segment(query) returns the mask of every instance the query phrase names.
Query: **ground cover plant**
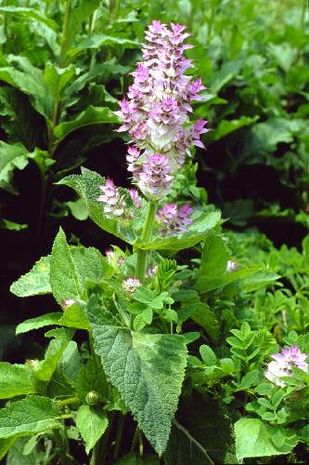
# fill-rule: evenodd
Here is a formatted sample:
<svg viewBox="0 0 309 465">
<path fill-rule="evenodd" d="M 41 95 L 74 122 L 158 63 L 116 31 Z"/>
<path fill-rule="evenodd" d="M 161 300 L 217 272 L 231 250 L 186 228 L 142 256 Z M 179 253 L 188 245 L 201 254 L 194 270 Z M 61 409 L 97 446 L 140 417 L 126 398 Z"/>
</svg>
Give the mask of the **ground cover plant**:
<svg viewBox="0 0 309 465">
<path fill-rule="evenodd" d="M 306 463 L 308 439 L 308 392 L 309 238 L 306 234 L 307 217 L 306 80 L 306 8 L 300 4 L 296 9 L 287 2 L 279 13 L 266 6 L 260 13 L 248 3 L 210 1 L 206 14 L 201 1 L 159 2 L 107 2 L 89 1 L 35 2 L 6 2 L 0 9 L 4 20 L 0 74 L 1 124 L 3 135 L 0 154 L 3 209 L 10 213 L 11 198 L 24 189 L 21 179 L 39 179 L 31 170 L 36 167 L 40 182 L 35 221 L 25 225 L 17 216 L 0 220 L 13 241 L 33 245 L 12 275 L 10 290 L 22 313 L 7 316 L 1 329 L 0 356 L 0 460 L 7 464 L 136 464 Z M 237 186 L 252 168 L 269 167 L 281 186 L 274 203 L 263 194 L 256 196 L 261 178 L 251 184 L 256 190 L 247 195 Z M 282 56 L 283 31 L 275 27 L 275 18 L 282 18 L 289 50 Z M 276 226 L 285 229 L 296 233 L 285 241 L 276 236 Z M 98 149 L 104 147 L 109 161 L 91 162 L 99 157 Z M 287 204 L 281 198 L 285 188 L 294 194 Z M 212 153 L 225 154 L 214 163 Z M 271 43 L 265 52 L 259 41 Z M 247 18 L 242 28 L 238 27 L 239 18 Z M 268 62 L 263 73 L 256 68 Z M 117 187 L 115 179 L 127 187 Z"/>
</svg>

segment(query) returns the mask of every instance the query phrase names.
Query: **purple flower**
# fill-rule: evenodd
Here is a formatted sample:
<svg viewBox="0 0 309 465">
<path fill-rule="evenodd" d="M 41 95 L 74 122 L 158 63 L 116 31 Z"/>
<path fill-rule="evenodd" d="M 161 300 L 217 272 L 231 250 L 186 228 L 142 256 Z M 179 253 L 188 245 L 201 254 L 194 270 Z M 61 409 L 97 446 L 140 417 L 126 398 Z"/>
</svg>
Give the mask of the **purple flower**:
<svg viewBox="0 0 309 465">
<path fill-rule="evenodd" d="M 134 293 L 137 288 L 141 286 L 141 282 L 136 278 L 133 277 L 125 279 L 122 284 L 124 290 L 128 293 L 130 294 Z"/>
<path fill-rule="evenodd" d="M 170 203 L 163 206 L 157 213 L 157 219 L 162 225 L 162 234 L 175 234 L 187 231 L 189 225 L 193 223 L 190 217 L 193 211 L 192 207 L 188 204 L 184 204 L 182 207 L 178 208 L 176 204 Z"/>
<path fill-rule="evenodd" d="M 177 24 L 172 24 L 168 27 L 159 21 L 153 21 L 145 33 L 145 43 L 142 49 L 144 62 L 137 64 L 136 70 L 132 73 L 134 80 L 128 91 L 127 97 L 120 102 L 120 109 L 117 113 L 124 121 L 118 131 L 128 131 L 136 146 L 134 150 L 138 149 L 146 152 L 135 152 L 128 155 L 129 170 L 134 177 L 138 177 L 139 164 L 147 162 L 150 154 L 159 153 L 167 156 L 173 173 L 183 164 L 192 144 L 202 147 L 204 146 L 200 139 L 201 135 L 207 131 L 205 127 L 206 121 L 200 120 L 190 126 L 190 115 L 192 111 L 192 101 L 201 99 L 200 93 L 204 88 L 200 79 L 193 80 L 191 76 L 184 74 L 188 68 L 192 67 L 191 60 L 185 58 L 184 51 L 192 46 L 184 43 L 185 39 L 190 35 L 186 31 L 184 26 Z"/>
<path fill-rule="evenodd" d="M 288 376 L 292 376 L 293 372 L 292 368 L 296 367 L 305 372 L 308 372 L 308 364 L 306 361 L 307 357 L 305 353 L 304 355 L 297 346 L 290 346 L 292 347 L 283 348 L 281 352 L 277 354 L 272 355 L 273 360 L 267 366 L 267 370 L 265 374 L 266 378 L 270 380 L 273 383 L 281 387 L 285 385 L 285 381 L 280 378 Z"/>
<path fill-rule="evenodd" d="M 173 178 L 170 174 L 171 170 L 168 158 L 167 156 L 158 154 L 153 154 L 148 157 L 144 163 L 142 171 L 139 175 L 138 184 L 142 192 L 147 196 L 153 198 L 158 198 L 163 195 L 166 195 L 170 189 Z"/>
<path fill-rule="evenodd" d="M 126 205 L 123 197 L 120 193 L 118 188 L 114 184 L 113 180 L 108 178 L 106 181 L 105 185 L 99 186 L 102 193 L 98 198 L 98 201 L 103 203 L 104 211 L 107 216 L 120 216 L 124 213 Z"/>
</svg>

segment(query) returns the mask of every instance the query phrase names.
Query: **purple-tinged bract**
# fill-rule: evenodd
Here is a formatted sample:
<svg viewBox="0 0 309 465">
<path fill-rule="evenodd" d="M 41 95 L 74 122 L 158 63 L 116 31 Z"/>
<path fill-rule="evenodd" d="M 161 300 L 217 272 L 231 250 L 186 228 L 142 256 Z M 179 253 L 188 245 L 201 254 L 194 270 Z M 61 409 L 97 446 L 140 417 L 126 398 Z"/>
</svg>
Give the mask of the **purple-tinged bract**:
<svg viewBox="0 0 309 465">
<path fill-rule="evenodd" d="M 157 213 L 157 219 L 162 226 L 162 234 L 175 234 L 187 231 L 188 227 L 193 223 L 190 217 L 193 211 L 192 207 L 188 204 L 184 204 L 183 206 L 179 207 L 174 203 L 170 203 L 163 206 Z"/>
</svg>

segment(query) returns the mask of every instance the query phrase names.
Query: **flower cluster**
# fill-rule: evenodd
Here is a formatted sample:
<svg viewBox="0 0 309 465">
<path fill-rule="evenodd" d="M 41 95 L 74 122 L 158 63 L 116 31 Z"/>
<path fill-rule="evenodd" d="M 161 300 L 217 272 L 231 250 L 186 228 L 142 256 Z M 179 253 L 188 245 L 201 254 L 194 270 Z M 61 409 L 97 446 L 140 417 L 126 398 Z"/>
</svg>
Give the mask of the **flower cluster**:
<svg viewBox="0 0 309 465">
<path fill-rule="evenodd" d="M 162 233 L 167 234 L 175 234 L 185 232 L 190 224 L 192 224 L 190 217 L 193 211 L 192 207 L 188 204 L 184 204 L 183 206 L 179 207 L 174 203 L 170 203 L 163 206 L 157 213 L 157 218 L 158 222 L 162 224 Z"/>
<path fill-rule="evenodd" d="M 136 69 L 133 73 L 134 81 L 130 87 L 126 98 L 120 102 L 120 109 L 117 113 L 124 122 L 118 131 L 128 131 L 134 145 L 129 146 L 127 158 L 128 169 L 132 174 L 133 180 L 140 188 L 146 196 L 161 192 L 165 195 L 165 190 L 172 181 L 173 173 L 182 166 L 192 144 L 204 147 L 199 137 L 208 130 L 205 127 L 207 121 L 199 120 L 192 125 L 190 121 L 191 105 L 192 101 L 200 99 L 199 92 L 204 89 L 200 79 L 193 81 L 192 77 L 184 74 L 187 69 L 191 67 L 191 61 L 185 58 L 184 51 L 192 46 L 184 43 L 189 34 L 184 31 L 184 26 L 177 24 L 173 24 L 169 27 L 159 21 L 153 21 L 146 31 L 146 42 L 143 47 L 143 62 L 138 64 Z M 158 161 L 161 156 L 162 171 L 157 171 L 154 165 Z M 153 182 L 153 174 L 157 179 Z"/>
<path fill-rule="evenodd" d="M 113 180 L 108 178 L 104 185 L 99 186 L 102 193 L 98 198 L 98 201 L 103 203 L 104 211 L 107 216 L 115 215 L 116 216 L 120 216 L 124 214 L 125 208 L 125 202 L 123 197 L 120 193 L 119 189 L 114 184 Z"/>
<path fill-rule="evenodd" d="M 129 294 L 133 294 L 136 290 L 137 288 L 141 286 L 141 281 L 140 283 L 139 279 L 132 277 L 125 279 L 122 284 L 124 290 Z"/>
<path fill-rule="evenodd" d="M 285 384 L 284 380 L 281 379 L 284 377 L 291 376 L 293 373 L 292 367 L 296 367 L 305 372 L 308 372 L 308 364 L 306 361 L 307 356 L 301 352 L 297 346 L 293 346 L 286 348 L 282 349 L 280 353 L 272 355 L 273 360 L 268 364 L 266 373 L 265 374 L 266 378 L 276 385 L 283 387 Z"/>
</svg>

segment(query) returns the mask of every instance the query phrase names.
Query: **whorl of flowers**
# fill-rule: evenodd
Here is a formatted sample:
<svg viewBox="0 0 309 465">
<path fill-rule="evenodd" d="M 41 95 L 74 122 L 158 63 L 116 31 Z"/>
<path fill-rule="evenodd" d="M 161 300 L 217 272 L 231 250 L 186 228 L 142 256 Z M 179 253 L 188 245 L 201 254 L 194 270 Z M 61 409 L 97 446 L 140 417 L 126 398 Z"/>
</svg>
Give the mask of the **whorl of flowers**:
<svg viewBox="0 0 309 465">
<path fill-rule="evenodd" d="M 132 174 L 134 182 L 141 185 L 141 190 L 145 188 L 145 181 L 150 179 L 142 168 L 143 163 L 151 163 L 151 157 L 160 154 L 167 157 L 172 173 L 183 164 L 192 144 L 203 147 L 200 136 L 207 131 L 205 127 L 207 121 L 199 120 L 192 125 L 189 116 L 192 111 L 191 102 L 200 98 L 199 94 L 204 88 L 200 79 L 193 81 L 192 77 L 184 74 L 187 69 L 191 67 L 191 60 L 185 58 L 184 51 L 192 46 L 184 43 L 189 34 L 184 31 L 184 26 L 177 24 L 172 24 L 168 27 L 159 21 L 153 21 L 146 31 L 146 42 L 142 48 L 144 62 L 138 63 L 136 70 L 132 74 L 135 80 L 130 87 L 126 98 L 120 102 L 120 109 L 117 113 L 124 122 L 118 131 L 128 131 L 134 146 L 129 148 L 127 157 L 128 169 Z M 163 175 L 163 182 L 170 173 Z"/>
<path fill-rule="evenodd" d="M 139 175 L 139 180 L 138 184 L 140 188 L 144 193 L 150 197 L 155 198 L 159 198 L 168 193 L 173 179 L 171 175 L 171 169 L 168 157 L 164 155 L 155 154 L 148 157 L 145 161 L 143 165 L 142 170 Z"/>
<path fill-rule="evenodd" d="M 122 284 L 123 288 L 126 292 L 130 294 L 134 293 L 137 288 L 141 286 L 141 281 L 140 283 L 139 279 L 132 277 L 125 279 Z"/>
<path fill-rule="evenodd" d="M 170 203 L 163 206 L 157 213 L 157 218 L 158 222 L 162 224 L 162 233 L 167 234 L 175 234 L 187 231 L 189 225 L 193 223 L 190 217 L 193 211 L 192 207 L 188 204 L 184 204 L 183 206 L 179 207 L 175 203 Z"/>
<path fill-rule="evenodd" d="M 103 203 L 104 211 L 107 216 L 115 215 L 116 216 L 122 216 L 125 210 L 126 205 L 123 197 L 120 193 L 118 188 L 114 185 L 113 180 L 108 178 L 104 185 L 99 186 L 102 193 L 98 198 L 98 201 Z"/>
<path fill-rule="evenodd" d="M 293 372 L 291 368 L 296 367 L 305 372 L 308 372 L 308 364 L 306 361 L 307 357 L 305 353 L 304 355 L 297 346 L 290 346 L 292 347 L 283 348 L 281 352 L 277 354 L 272 355 L 273 360 L 267 366 L 267 370 L 265 374 L 266 378 L 276 385 L 283 387 L 285 383 L 282 377 L 292 376 Z"/>
</svg>

